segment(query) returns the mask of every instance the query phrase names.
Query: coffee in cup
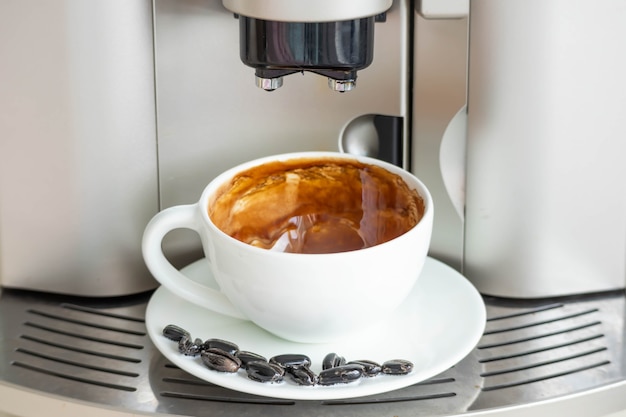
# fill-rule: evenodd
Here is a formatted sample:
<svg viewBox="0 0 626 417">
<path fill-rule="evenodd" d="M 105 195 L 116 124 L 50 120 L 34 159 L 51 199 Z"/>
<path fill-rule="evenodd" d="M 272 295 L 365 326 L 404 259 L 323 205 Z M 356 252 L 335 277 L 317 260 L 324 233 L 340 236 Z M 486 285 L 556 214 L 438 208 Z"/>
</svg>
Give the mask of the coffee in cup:
<svg viewBox="0 0 626 417">
<path fill-rule="evenodd" d="M 389 316 L 408 296 L 419 276 L 426 258 L 432 230 L 433 216 L 432 198 L 423 183 L 410 173 L 396 166 L 376 159 L 331 152 L 303 152 L 265 157 L 239 165 L 219 175 L 207 185 L 197 203 L 167 208 L 156 215 L 146 227 L 142 244 L 144 259 L 153 276 L 173 294 L 216 313 L 251 321 L 265 330 L 288 340 L 306 343 L 332 342 L 362 332 Z M 194 281 L 176 269 L 163 254 L 161 242 L 167 233 L 177 228 L 186 228 L 198 232 L 210 270 L 205 282 Z M 209 286 L 211 275 L 220 288 Z"/>
<path fill-rule="evenodd" d="M 379 166 L 354 160 L 334 158 L 303 158 L 284 161 L 275 161 L 245 170 L 223 184 L 209 200 L 208 213 L 211 220 L 219 229 L 234 238 L 254 246 L 276 251 L 296 253 L 331 253 L 362 249 L 386 242 L 408 231 L 418 223 L 424 212 L 424 203 L 422 197 L 397 175 Z"/>
</svg>

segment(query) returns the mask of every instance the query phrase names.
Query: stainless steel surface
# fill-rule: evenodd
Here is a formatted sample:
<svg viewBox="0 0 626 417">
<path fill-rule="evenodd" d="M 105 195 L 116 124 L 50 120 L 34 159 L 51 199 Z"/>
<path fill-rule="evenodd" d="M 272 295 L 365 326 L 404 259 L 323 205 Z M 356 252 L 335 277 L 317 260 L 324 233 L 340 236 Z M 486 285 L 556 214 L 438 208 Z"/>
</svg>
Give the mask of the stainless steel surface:
<svg viewBox="0 0 626 417">
<path fill-rule="evenodd" d="M 487 329 L 478 346 L 460 363 L 442 374 L 427 381 L 401 390 L 369 397 L 335 401 L 294 401 L 253 396 L 232 391 L 204 382 L 172 366 L 153 346 L 146 334 L 143 320 L 145 307 L 150 294 L 104 300 L 62 297 L 5 289 L 0 298 L 0 380 L 57 395 L 138 412 L 153 412 L 200 416 L 253 415 L 377 416 L 381 415 L 434 416 L 452 415 L 493 408 L 506 408 L 579 392 L 624 380 L 623 340 L 625 299 L 623 293 L 609 293 L 572 299 L 516 302 L 498 299 L 486 299 L 488 314 Z"/>
<path fill-rule="evenodd" d="M 464 247 L 464 220 L 458 215 L 443 178 L 444 167 L 432 161 L 440 161 L 441 155 L 442 141 L 450 122 L 466 103 L 467 75 L 466 71 L 468 32 L 469 18 L 434 20 L 426 19 L 415 13 L 414 22 L 413 98 L 411 144 L 411 170 L 428 185 L 434 200 L 437 204 L 430 249 L 430 253 L 461 272 Z"/>
<path fill-rule="evenodd" d="M 467 119 L 463 272 L 481 293 L 504 297 L 535 298 L 624 289 L 626 276 L 626 167 L 622 157 L 626 152 L 626 125 L 621 118 L 626 102 L 626 55 L 615 56 L 613 51 L 626 49 L 626 3 L 620 0 L 602 0 L 585 10 L 585 0 L 510 0 L 504 3 L 498 0 L 477 0 L 470 4 Z M 598 29 L 579 30 L 588 22 L 597 22 Z M 526 23 L 537 20 L 531 29 Z"/>
<path fill-rule="evenodd" d="M 140 242 L 145 225 L 159 209 L 152 16 L 150 0 L 102 1 L 53 0 L 49 1 L 0 1 L 0 8 L 0 158 L 0 279 L 2 286 L 92 296 L 114 296 L 145 291 L 157 286 L 141 259 Z"/>
</svg>

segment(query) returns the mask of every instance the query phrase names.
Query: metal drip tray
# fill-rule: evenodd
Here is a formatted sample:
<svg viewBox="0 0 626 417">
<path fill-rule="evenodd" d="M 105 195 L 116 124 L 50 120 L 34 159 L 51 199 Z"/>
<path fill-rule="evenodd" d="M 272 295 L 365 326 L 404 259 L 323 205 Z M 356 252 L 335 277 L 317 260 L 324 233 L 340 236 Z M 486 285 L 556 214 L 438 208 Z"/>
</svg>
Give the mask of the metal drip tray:
<svg viewBox="0 0 626 417">
<path fill-rule="evenodd" d="M 107 300 L 81 299 L 5 289 L 0 298 L 0 380 L 57 395 L 140 412 L 155 412 L 197 416 L 260 415 L 283 416 L 378 416 L 383 415 L 428 416 L 451 415 L 491 408 L 508 407 L 566 395 L 599 387 L 624 379 L 623 351 L 625 302 L 623 293 L 619 292 L 574 298 L 523 302 L 486 298 L 488 320 L 486 331 L 476 348 L 460 363 L 430 380 L 393 392 L 362 398 L 328 401 L 294 401 L 253 396 L 228 390 L 193 377 L 169 363 L 154 347 L 146 334 L 144 312 L 150 294 Z"/>
</svg>

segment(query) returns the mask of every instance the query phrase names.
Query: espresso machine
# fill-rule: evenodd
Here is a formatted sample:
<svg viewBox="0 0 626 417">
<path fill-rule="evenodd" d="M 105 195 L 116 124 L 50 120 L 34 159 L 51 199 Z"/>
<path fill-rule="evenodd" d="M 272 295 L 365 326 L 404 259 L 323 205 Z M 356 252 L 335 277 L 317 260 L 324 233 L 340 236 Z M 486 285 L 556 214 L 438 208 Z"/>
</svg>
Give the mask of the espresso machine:
<svg viewBox="0 0 626 417">
<path fill-rule="evenodd" d="M 485 416 L 603 416 L 626 409 L 626 362 L 624 358 L 626 255 L 626 126 L 623 121 L 626 110 L 626 3 L 620 0 L 359 0 L 254 0 L 53 0 L 0 1 L 0 415 L 91 415 L 114 416 L 147 415 L 212 416 L 246 415 Z M 430 188 L 436 208 L 430 255 L 462 273 L 482 294 L 487 310 L 486 331 L 477 346 L 458 365 L 422 383 L 376 396 L 335 401 L 295 401 L 253 396 L 211 385 L 171 365 L 151 343 L 144 326 L 145 307 L 156 285 L 141 259 L 141 234 L 151 217 L 165 207 L 195 202 L 204 186 L 219 173 L 239 163 L 265 155 L 306 150 L 339 151 L 384 159 L 413 172 Z M 173 263 L 181 267 L 201 257 L 197 236 L 177 230 L 163 242 Z"/>
</svg>

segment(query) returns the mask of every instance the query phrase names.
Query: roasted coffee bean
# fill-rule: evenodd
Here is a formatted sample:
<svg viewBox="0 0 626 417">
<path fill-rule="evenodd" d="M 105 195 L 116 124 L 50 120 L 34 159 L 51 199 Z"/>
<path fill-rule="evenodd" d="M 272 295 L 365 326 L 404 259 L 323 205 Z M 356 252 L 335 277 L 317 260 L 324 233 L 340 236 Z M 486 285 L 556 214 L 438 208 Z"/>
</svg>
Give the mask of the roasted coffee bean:
<svg viewBox="0 0 626 417">
<path fill-rule="evenodd" d="M 404 375 L 410 373 L 413 369 L 413 363 L 407 360 L 399 359 L 393 359 L 395 360 L 390 360 L 383 363 L 382 368 L 382 373 L 389 375 Z"/>
<path fill-rule="evenodd" d="M 187 334 L 182 336 L 178 343 L 178 350 L 183 354 L 189 356 L 196 356 L 201 352 L 203 343 L 201 339 L 197 338 L 192 341 L 190 335 Z"/>
<path fill-rule="evenodd" d="M 359 365 L 363 367 L 363 376 L 372 377 L 378 375 L 382 370 L 381 365 L 373 361 L 367 360 L 358 360 L 354 361 L 351 361 L 347 364 L 354 364 Z"/>
<path fill-rule="evenodd" d="M 285 374 L 285 368 L 277 364 L 268 362 L 269 365 L 273 368 L 282 376 L 286 375 Z"/>
<path fill-rule="evenodd" d="M 178 349 L 180 353 L 186 354 L 186 353 L 188 349 L 192 344 L 191 336 L 188 334 L 182 335 L 178 342 Z"/>
<path fill-rule="evenodd" d="M 335 353 L 328 353 L 324 358 L 322 364 L 322 369 L 324 370 L 347 364 L 345 358 L 340 356 Z"/>
<path fill-rule="evenodd" d="M 246 351 L 240 351 L 236 353 L 236 356 L 241 360 L 243 369 L 244 368 L 246 368 L 248 362 L 257 361 L 267 362 L 267 359 L 261 355 L 252 352 Z"/>
<path fill-rule="evenodd" d="M 239 349 L 238 345 L 232 342 L 220 339 L 211 338 L 205 341 L 204 344 L 204 350 L 215 348 L 228 352 L 236 356 Z"/>
<path fill-rule="evenodd" d="M 247 351 L 239 351 L 238 345 L 232 342 L 221 339 L 209 339 L 203 342 L 200 338 L 193 339 L 188 331 L 176 325 L 171 324 L 164 327 L 162 333 L 167 338 L 177 342 L 179 351 L 184 355 L 193 356 L 201 355 L 202 362 L 210 369 L 222 372 L 236 373 L 240 368 L 245 368 L 249 378 L 256 381 L 273 383 L 282 381 L 285 374 L 291 379 L 300 385 L 330 385 L 347 383 L 356 381 L 363 376 L 372 377 L 381 373 L 389 375 L 405 375 L 411 373 L 414 366 L 411 361 L 400 359 L 395 359 L 384 362 L 382 366 L 372 360 L 354 360 L 346 363 L 346 359 L 335 353 L 328 353 L 324 358 L 322 364 L 322 371 L 318 376 L 310 369 L 311 361 L 307 355 L 301 354 L 283 354 L 274 356 L 268 360 L 261 355 Z"/>
<path fill-rule="evenodd" d="M 249 378 L 255 381 L 260 382 L 264 382 L 277 383 L 283 381 L 283 373 L 282 368 L 273 366 L 265 361 L 251 361 L 247 363 L 246 371 Z"/>
<path fill-rule="evenodd" d="M 312 386 L 317 384 L 318 380 L 318 376 L 307 366 L 301 366 L 295 367 L 287 368 L 286 373 L 292 380 L 300 385 L 308 386 Z"/>
<path fill-rule="evenodd" d="M 311 361 L 309 357 L 305 355 L 301 354 L 282 354 L 270 358 L 269 362 L 276 364 L 283 367 L 287 369 L 297 367 L 307 367 L 311 365 Z"/>
<path fill-rule="evenodd" d="M 205 350 L 201 352 L 201 358 L 203 363 L 210 369 L 222 372 L 235 373 L 241 368 L 241 360 L 230 353 L 216 348 L 210 348 L 212 349 Z"/>
<path fill-rule="evenodd" d="M 321 385 L 330 385 L 353 382 L 361 378 L 363 371 L 363 367 L 356 364 L 348 364 L 324 370 L 320 373 L 318 383 Z"/>
<path fill-rule="evenodd" d="M 190 337 L 190 336 L 189 332 L 182 328 L 178 326 L 171 324 L 166 326 L 165 326 L 163 330 L 163 335 L 169 339 L 178 342 L 182 337 L 186 335 Z"/>
</svg>

